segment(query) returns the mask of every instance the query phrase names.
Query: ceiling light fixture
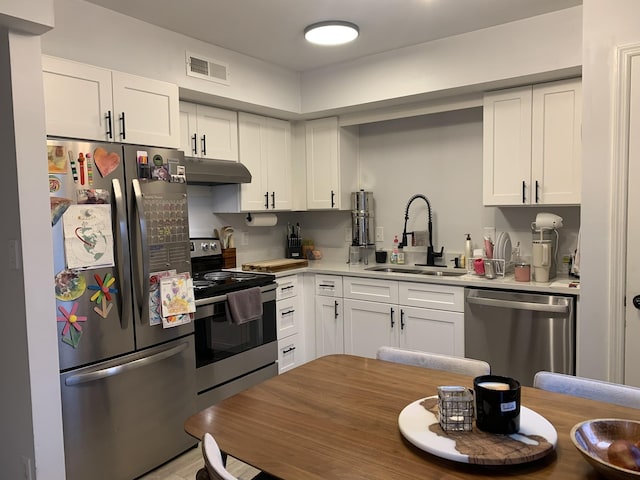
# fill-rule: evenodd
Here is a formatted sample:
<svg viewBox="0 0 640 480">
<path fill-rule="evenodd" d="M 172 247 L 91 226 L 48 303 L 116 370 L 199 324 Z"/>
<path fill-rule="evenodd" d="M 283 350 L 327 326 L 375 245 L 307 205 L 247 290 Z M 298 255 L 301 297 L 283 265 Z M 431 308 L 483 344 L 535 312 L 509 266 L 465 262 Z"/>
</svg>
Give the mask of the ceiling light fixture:
<svg viewBox="0 0 640 480">
<path fill-rule="evenodd" d="M 359 34 L 359 30 L 358 26 L 352 23 L 344 21 L 325 21 L 311 24 L 305 28 L 304 33 L 306 40 L 312 43 L 322 45 L 338 45 L 347 43 L 356 39 Z"/>
</svg>

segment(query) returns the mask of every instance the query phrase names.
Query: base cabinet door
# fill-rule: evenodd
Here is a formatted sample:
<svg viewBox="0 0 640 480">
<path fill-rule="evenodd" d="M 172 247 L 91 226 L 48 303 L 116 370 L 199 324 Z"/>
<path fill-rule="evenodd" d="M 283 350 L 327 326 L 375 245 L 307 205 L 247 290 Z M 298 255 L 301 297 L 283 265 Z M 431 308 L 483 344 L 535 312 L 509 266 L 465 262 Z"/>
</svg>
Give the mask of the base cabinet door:
<svg viewBox="0 0 640 480">
<path fill-rule="evenodd" d="M 402 306 L 400 314 L 401 329 L 399 335 L 399 347 L 409 349 L 420 350 L 429 352 L 464 357 L 464 312 L 459 312 Z"/>
<path fill-rule="evenodd" d="M 380 303 L 349 299 L 344 299 L 344 307 L 345 353 L 371 358 L 375 358 L 379 347 L 385 345 L 397 345 L 400 325 L 398 321 L 398 306 L 393 304 Z"/>
<path fill-rule="evenodd" d="M 317 357 L 332 354 L 340 354 L 344 353 L 344 326 L 342 298 L 332 297 L 316 296 L 316 353 Z"/>
</svg>

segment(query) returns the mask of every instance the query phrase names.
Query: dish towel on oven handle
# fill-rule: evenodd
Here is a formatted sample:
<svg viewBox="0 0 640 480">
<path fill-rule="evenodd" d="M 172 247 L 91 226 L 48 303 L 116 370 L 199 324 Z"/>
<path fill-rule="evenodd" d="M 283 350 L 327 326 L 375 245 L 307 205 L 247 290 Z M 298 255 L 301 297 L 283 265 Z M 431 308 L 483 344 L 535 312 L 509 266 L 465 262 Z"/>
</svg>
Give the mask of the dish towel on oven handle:
<svg viewBox="0 0 640 480">
<path fill-rule="evenodd" d="M 241 324 L 255 320 L 260 319 L 263 313 L 263 308 L 261 296 L 261 291 L 260 287 L 254 287 L 227 293 L 227 318 L 230 323 Z"/>
</svg>

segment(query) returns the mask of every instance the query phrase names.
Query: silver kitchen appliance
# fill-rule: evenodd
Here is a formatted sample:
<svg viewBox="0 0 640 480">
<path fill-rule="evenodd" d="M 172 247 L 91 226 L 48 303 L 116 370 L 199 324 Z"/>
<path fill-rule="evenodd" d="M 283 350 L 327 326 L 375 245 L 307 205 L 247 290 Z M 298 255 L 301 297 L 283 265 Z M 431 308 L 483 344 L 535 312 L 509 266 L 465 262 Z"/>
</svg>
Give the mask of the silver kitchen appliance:
<svg viewBox="0 0 640 480">
<path fill-rule="evenodd" d="M 197 405 L 200 410 L 278 374 L 277 359 L 278 361 L 275 276 L 271 274 L 222 270 L 223 260 L 219 240 L 215 238 L 192 238 L 191 243 L 191 253 L 196 303 L 195 322 Z M 227 320 L 227 295 L 232 292 L 238 292 L 250 288 L 259 288 L 262 305 L 262 317 L 239 325 Z M 284 316 L 292 314 L 288 311 L 279 313 Z"/>
<path fill-rule="evenodd" d="M 370 249 L 375 246 L 375 228 L 374 201 L 372 192 L 365 192 L 362 188 L 360 191 L 352 192 L 351 196 L 352 228 L 352 239 L 349 258 L 349 263 L 359 263 L 362 261 L 367 262 Z"/>
<path fill-rule="evenodd" d="M 186 306 L 191 293 L 186 276 L 191 274 L 185 174 L 182 151 L 111 143 L 94 143 L 50 138 L 47 142 L 52 222 L 63 425 L 67 480 L 102 478 L 113 480 L 127 480 L 140 476 L 193 446 L 196 442 L 184 432 L 183 421 L 196 410 L 194 327 Z M 164 285 L 161 278 L 176 280 L 175 293 L 161 299 Z M 161 303 L 170 301 L 174 316 L 165 315 Z"/>
<path fill-rule="evenodd" d="M 557 276 L 558 262 L 559 232 L 557 230 L 563 226 L 563 219 L 555 214 L 549 213 L 537 213 L 535 221 L 531 224 L 532 234 L 532 248 L 535 254 L 541 245 L 548 245 L 544 248 L 549 248 L 550 265 L 544 267 L 544 271 L 548 270 L 548 277 L 545 281 L 551 280 Z M 534 269 L 534 281 L 536 277 L 535 274 L 536 265 L 533 265 Z"/>
<path fill-rule="evenodd" d="M 541 370 L 575 375 L 575 298 L 571 296 L 551 295 L 492 289 L 465 288 L 465 356 L 486 361 L 491 365 L 491 373 L 515 378 L 523 385 L 532 386 L 535 373 Z"/>
</svg>

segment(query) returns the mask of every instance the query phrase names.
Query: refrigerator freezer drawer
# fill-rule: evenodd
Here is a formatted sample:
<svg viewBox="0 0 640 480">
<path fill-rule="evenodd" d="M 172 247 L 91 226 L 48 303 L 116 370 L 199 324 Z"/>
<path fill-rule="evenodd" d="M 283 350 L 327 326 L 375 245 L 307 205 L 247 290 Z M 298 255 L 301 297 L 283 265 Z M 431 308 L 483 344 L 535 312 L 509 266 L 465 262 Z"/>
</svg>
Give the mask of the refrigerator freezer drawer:
<svg viewBox="0 0 640 480">
<path fill-rule="evenodd" d="M 92 479 L 129 480 L 145 473 L 193 446 L 196 442 L 184 432 L 183 421 L 195 412 L 196 391 L 195 386 L 195 357 L 193 336 L 187 336 L 163 345 L 88 367 L 61 374 L 64 438 L 67 476 L 68 480 Z"/>
</svg>

